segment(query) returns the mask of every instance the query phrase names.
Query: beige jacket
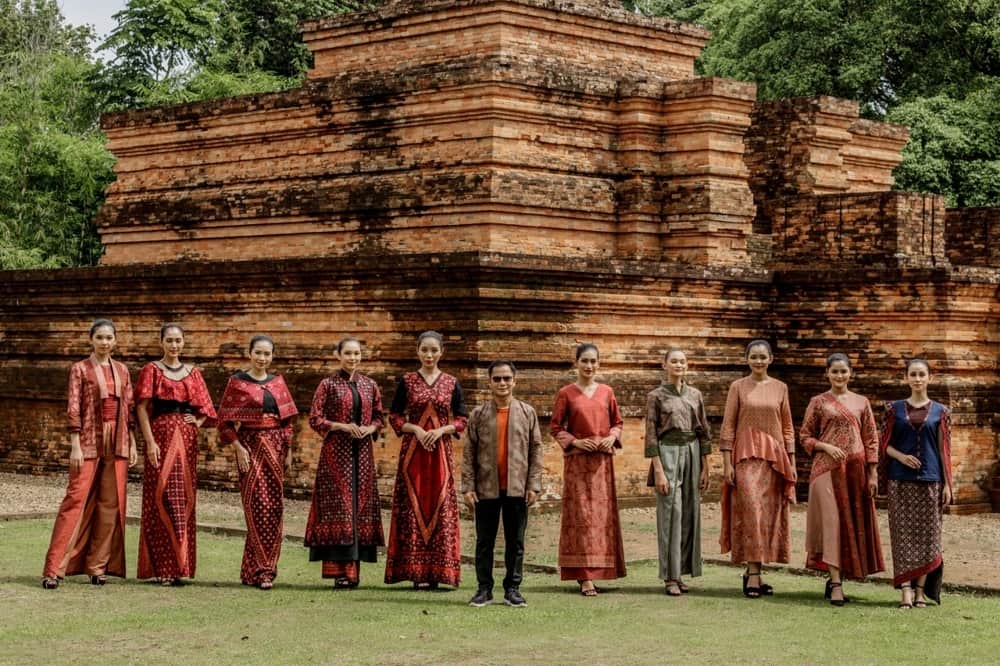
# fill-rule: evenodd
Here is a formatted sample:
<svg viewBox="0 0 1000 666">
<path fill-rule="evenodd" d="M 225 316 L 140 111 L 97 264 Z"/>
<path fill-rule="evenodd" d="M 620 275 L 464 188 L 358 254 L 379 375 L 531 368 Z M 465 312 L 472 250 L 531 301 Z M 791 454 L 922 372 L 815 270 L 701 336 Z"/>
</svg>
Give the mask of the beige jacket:
<svg viewBox="0 0 1000 666">
<path fill-rule="evenodd" d="M 499 481 L 497 465 L 497 437 L 496 406 L 492 399 L 472 411 L 464 434 L 466 438 L 463 452 L 462 473 L 462 493 L 475 491 L 479 499 L 496 499 L 499 495 Z M 514 398 L 510 406 L 507 437 L 508 447 L 508 497 L 523 497 L 529 489 L 541 493 L 542 453 L 542 440 L 536 412 L 531 406 Z"/>
</svg>

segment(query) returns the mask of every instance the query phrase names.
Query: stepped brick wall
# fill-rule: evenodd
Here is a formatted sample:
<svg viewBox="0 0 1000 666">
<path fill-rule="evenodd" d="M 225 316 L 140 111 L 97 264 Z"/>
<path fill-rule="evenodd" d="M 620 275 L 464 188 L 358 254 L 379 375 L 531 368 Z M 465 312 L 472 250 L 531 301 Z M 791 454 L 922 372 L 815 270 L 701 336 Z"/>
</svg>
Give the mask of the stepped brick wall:
<svg viewBox="0 0 1000 666">
<path fill-rule="evenodd" d="M 217 398 L 229 373 L 243 366 L 245 341 L 256 331 L 275 335 L 277 362 L 304 411 L 318 382 L 333 369 L 332 347 L 344 333 L 365 339 L 367 372 L 380 382 L 388 406 L 400 374 L 416 367 L 414 337 L 430 327 L 447 335 L 443 369 L 459 376 L 473 405 L 488 398 L 484 366 L 500 355 L 519 363 L 518 393 L 547 417 L 557 388 L 571 380 L 572 346 L 583 339 L 601 345 L 603 379 L 615 389 L 626 418 L 625 449 L 615 462 L 622 500 L 649 501 L 642 450 L 644 395 L 659 382 L 661 352 L 674 344 L 690 350 L 693 383 L 704 392 L 712 425 L 717 431 L 729 382 L 747 372 L 741 354 L 750 337 L 767 337 L 777 348 L 773 375 L 789 383 L 797 423 L 810 396 L 825 389 L 822 361 L 830 351 L 847 351 L 857 362 L 856 388 L 875 403 L 907 395 L 901 376 L 904 358 L 925 355 L 933 366 L 931 394 L 955 410 L 954 467 L 960 511 L 984 510 L 998 457 L 1000 326 L 997 209 L 946 210 L 940 197 L 889 191 L 907 130 L 859 118 L 856 103 L 825 97 L 756 102 L 753 84 L 694 76 L 694 60 L 709 36 L 702 28 L 632 15 L 598 0 L 398 0 L 370 13 L 308 21 L 301 27 L 316 62 L 300 89 L 110 115 L 102 123 L 118 163 L 98 223 L 107 251 L 100 268 L 5 273 L 0 297 L 0 469 L 42 474 L 66 469 L 64 403 L 67 366 L 87 354 L 86 327 L 95 316 L 112 316 L 120 326 L 118 356 L 135 370 L 156 356 L 159 323 L 180 320 L 188 331 L 186 359 L 201 366 Z M 205 486 L 235 488 L 234 454 L 205 431 L 198 468 Z M 320 443 L 300 417 L 288 486 L 292 494 L 309 494 Z M 546 437 L 544 499 L 556 503 L 562 490 L 559 448 Z M 399 443 L 387 431 L 375 452 L 384 492 L 393 482 Z M 720 460 L 711 457 L 716 493 Z"/>
</svg>

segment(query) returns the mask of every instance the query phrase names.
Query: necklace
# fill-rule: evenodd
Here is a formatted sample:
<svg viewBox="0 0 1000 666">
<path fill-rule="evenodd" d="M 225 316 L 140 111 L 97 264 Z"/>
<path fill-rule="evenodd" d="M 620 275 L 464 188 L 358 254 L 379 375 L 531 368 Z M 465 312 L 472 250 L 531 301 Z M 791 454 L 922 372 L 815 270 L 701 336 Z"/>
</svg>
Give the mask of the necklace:
<svg viewBox="0 0 1000 666">
<path fill-rule="evenodd" d="M 184 368 L 183 362 L 176 366 L 168 366 L 165 362 L 161 360 L 160 362 L 164 369 L 171 372 L 178 372 Z"/>
</svg>

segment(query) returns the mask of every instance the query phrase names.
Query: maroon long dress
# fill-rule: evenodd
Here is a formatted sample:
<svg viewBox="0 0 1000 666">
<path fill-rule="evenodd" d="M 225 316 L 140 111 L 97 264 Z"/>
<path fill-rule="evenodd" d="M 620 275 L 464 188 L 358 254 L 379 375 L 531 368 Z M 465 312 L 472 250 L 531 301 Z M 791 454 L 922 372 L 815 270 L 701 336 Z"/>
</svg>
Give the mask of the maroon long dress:
<svg viewBox="0 0 1000 666">
<path fill-rule="evenodd" d="M 442 372 L 433 384 L 428 384 L 418 372 L 410 372 L 400 380 L 392 404 L 390 423 L 402 440 L 393 495 L 393 504 L 386 563 L 385 583 L 394 583 L 408 580 L 418 584 L 444 584 L 457 587 L 460 581 L 460 547 L 459 516 L 454 476 L 454 468 L 451 436 L 446 435 L 439 439 L 433 451 L 427 451 L 410 432 L 403 435 L 402 428 L 406 423 L 415 423 L 427 431 L 451 424 L 459 436 L 468 421 L 460 386 L 456 378 Z"/>
<path fill-rule="evenodd" d="M 238 440 L 249 452 L 249 470 L 240 473 L 240 487 L 247 532 L 241 570 L 241 581 L 249 586 L 275 580 L 283 535 L 283 490 L 285 461 L 292 441 L 292 419 L 299 412 L 281 375 L 269 375 L 263 380 L 256 380 L 245 372 L 239 372 L 230 378 L 219 406 L 219 433 L 222 444 L 229 444 Z"/>
<path fill-rule="evenodd" d="M 873 496 L 869 493 L 867 467 L 877 463 L 879 441 L 876 422 L 868 400 L 854 393 L 845 394 L 843 402 L 829 391 L 810 399 L 799 436 L 805 451 L 813 456 L 810 479 L 806 534 L 807 567 L 823 571 L 835 566 L 845 578 L 859 579 L 884 570 L 884 565 Z M 838 447 L 848 455 L 840 464 L 826 453 L 817 451 L 815 446 L 821 442 Z"/>
<path fill-rule="evenodd" d="M 550 429 L 554 437 L 564 450 L 564 467 L 559 555 L 560 576 L 562 580 L 606 580 L 624 577 L 626 573 L 623 543 L 616 494 L 613 453 L 586 451 L 571 446 L 574 439 L 615 437 L 615 448 L 621 448 L 620 438 L 623 422 L 615 396 L 611 388 L 603 384 L 597 386 L 592 396 L 587 396 L 575 383 L 562 388 L 557 395 L 552 414 Z"/>
<path fill-rule="evenodd" d="M 385 545 L 372 442 L 377 439 L 383 426 L 383 414 L 380 388 L 375 381 L 359 373 L 352 376 L 342 370 L 321 382 L 314 395 L 309 419 L 310 425 L 316 432 L 324 436 L 305 536 L 304 544 L 310 548 L 310 561 L 323 561 L 322 574 L 324 578 L 346 578 L 353 586 L 359 582 L 361 561 L 377 562 L 377 546 Z M 349 423 L 377 428 L 373 434 L 361 440 L 353 438 L 349 433 L 331 431 L 331 423 Z"/>
<path fill-rule="evenodd" d="M 143 502 L 139 544 L 138 578 L 194 578 L 196 569 L 196 500 L 197 482 L 198 426 L 184 422 L 184 415 L 189 413 L 204 419 L 203 427 L 213 426 L 216 414 L 204 380 L 196 367 L 181 380 L 168 378 L 157 363 L 149 363 L 141 370 L 136 387 L 136 402 L 146 400 L 152 433 L 160 452 L 158 468 L 146 459 L 143 471 Z"/>
</svg>

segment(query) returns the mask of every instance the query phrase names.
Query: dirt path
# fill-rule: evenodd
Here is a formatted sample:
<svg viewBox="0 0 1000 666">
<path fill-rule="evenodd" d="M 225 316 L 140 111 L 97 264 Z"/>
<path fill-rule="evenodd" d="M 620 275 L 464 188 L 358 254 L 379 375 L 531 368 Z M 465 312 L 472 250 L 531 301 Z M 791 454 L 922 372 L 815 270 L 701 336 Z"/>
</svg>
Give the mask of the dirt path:
<svg viewBox="0 0 1000 666">
<path fill-rule="evenodd" d="M 945 580 L 952 584 L 1000 588 L 1000 513 L 967 516 L 945 515 L 943 533 L 946 567 Z M 35 512 L 55 512 L 62 498 L 66 481 L 65 477 L 38 477 L 0 473 L 0 515 Z M 651 508 L 625 509 L 621 514 L 626 557 L 631 561 L 657 558 L 655 534 L 655 510 Z M 526 547 L 526 561 L 539 564 L 556 564 L 560 515 L 551 513 L 530 516 Z M 237 528 L 244 528 L 241 504 L 237 493 L 198 491 L 198 523 Z M 703 554 L 707 559 L 719 559 L 718 533 L 721 520 L 718 503 L 702 506 Z M 791 567 L 804 566 L 805 505 L 798 505 L 792 510 L 791 521 L 793 551 Z M 286 500 L 286 534 L 303 535 L 310 503 L 301 500 Z M 463 553 L 474 552 L 474 528 L 471 521 L 462 520 Z M 129 484 L 129 515 L 138 515 L 141 504 L 141 485 Z M 886 565 L 891 568 L 891 550 L 889 546 L 888 523 L 884 511 L 879 511 Z M 387 532 L 389 517 L 386 512 L 384 519 Z"/>
</svg>

